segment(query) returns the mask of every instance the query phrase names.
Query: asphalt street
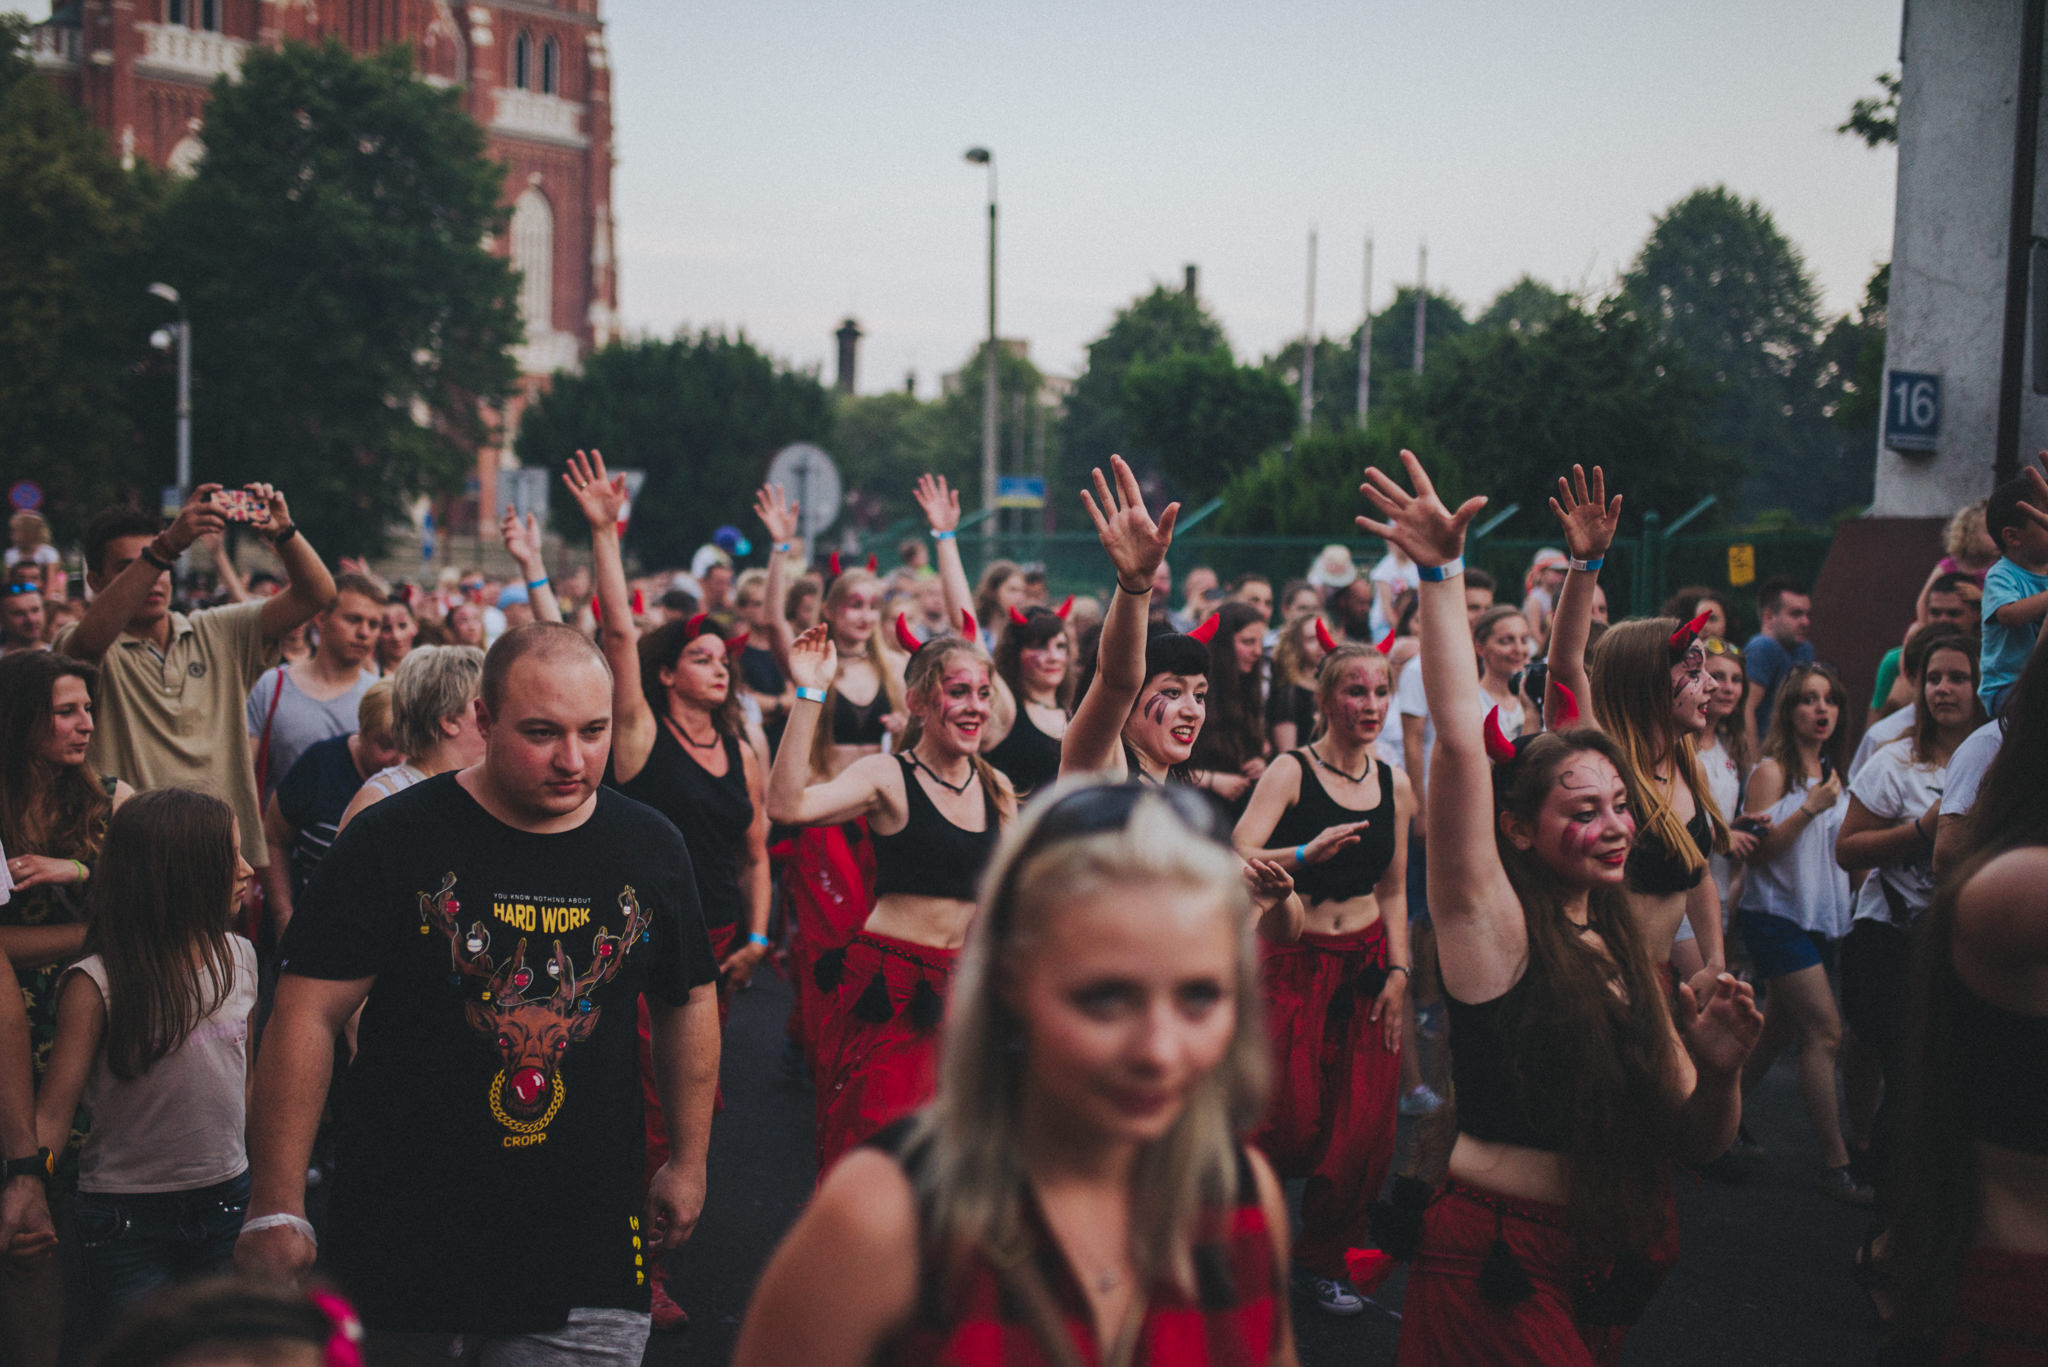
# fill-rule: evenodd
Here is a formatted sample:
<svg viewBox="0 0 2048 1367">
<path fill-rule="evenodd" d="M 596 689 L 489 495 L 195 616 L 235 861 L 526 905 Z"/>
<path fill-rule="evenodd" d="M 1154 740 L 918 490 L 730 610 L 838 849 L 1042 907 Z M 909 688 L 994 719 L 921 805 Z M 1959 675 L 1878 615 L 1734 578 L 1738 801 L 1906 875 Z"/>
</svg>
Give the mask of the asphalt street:
<svg viewBox="0 0 2048 1367">
<path fill-rule="evenodd" d="M 1788 1061 L 1782 1061 L 1750 1100 L 1748 1123 L 1769 1154 L 1740 1185 L 1680 1178 L 1681 1260 L 1631 1336 L 1623 1362 L 1678 1367 L 1830 1367 L 1871 1362 L 1875 1342 L 1868 1307 L 1848 1275 L 1853 1250 L 1871 1221 L 1867 1213 L 1836 1204 L 1813 1190 L 1818 1165 Z M 645 1360 L 652 1367 L 723 1364 L 729 1359 L 753 1284 L 777 1241 L 799 1213 L 814 1186 L 810 1089 L 784 1075 L 781 1043 L 790 990 L 781 978 L 766 970 L 735 1003 L 723 1061 L 724 1108 L 714 1126 L 707 1207 L 692 1241 L 668 1259 L 669 1287 L 693 1318 L 687 1330 L 655 1337 Z M 1334 1319 L 1297 1295 L 1293 1308 L 1304 1367 L 1365 1367 L 1394 1361 L 1404 1274 L 1398 1273 L 1382 1288 L 1376 1307 L 1353 1319 Z"/>
</svg>

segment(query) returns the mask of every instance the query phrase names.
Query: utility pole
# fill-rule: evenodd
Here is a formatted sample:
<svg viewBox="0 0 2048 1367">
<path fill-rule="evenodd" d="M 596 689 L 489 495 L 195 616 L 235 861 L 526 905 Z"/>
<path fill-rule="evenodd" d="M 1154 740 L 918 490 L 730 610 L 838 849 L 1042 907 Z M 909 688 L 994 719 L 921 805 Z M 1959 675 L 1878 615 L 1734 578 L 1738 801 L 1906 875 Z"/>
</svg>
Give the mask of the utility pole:
<svg viewBox="0 0 2048 1367">
<path fill-rule="evenodd" d="M 1317 261 L 1317 232 L 1312 227 L 1308 235 L 1306 310 L 1303 357 L 1300 373 L 1300 426 L 1304 436 L 1311 430 L 1313 418 L 1314 394 L 1315 326 L 1315 280 Z"/>
<path fill-rule="evenodd" d="M 1427 253 L 1426 238 L 1419 246 L 1417 291 L 1415 302 L 1415 319 L 1413 353 L 1413 372 L 1418 375 L 1423 374 L 1425 349 L 1427 286 L 1426 281 Z"/>
<path fill-rule="evenodd" d="M 970 163 L 988 167 L 988 326 L 985 358 L 982 449 L 983 508 L 992 514 L 996 507 L 998 476 L 997 406 L 998 402 L 997 313 L 997 203 L 995 165 L 992 151 L 977 147 L 967 150 L 964 158 Z M 997 519 L 990 515 L 984 520 L 982 533 L 985 549 L 992 553 Z"/>
<path fill-rule="evenodd" d="M 1372 294 L 1373 238 L 1369 233 L 1364 241 L 1364 280 L 1363 291 L 1364 315 L 1359 348 L 1359 368 L 1357 390 L 1357 422 L 1361 434 L 1366 430 L 1368 418 L 1372 319 L 1371 302 Z"/>
</svg>

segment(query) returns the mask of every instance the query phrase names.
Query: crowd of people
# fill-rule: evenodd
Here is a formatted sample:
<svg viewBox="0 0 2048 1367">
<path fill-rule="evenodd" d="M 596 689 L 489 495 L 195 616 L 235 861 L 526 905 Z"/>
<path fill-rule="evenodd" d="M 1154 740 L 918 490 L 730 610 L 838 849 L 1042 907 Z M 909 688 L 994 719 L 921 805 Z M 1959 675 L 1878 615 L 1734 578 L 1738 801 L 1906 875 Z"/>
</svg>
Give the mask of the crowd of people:
<svg viewBox="0 0 2048 1367">
<path fill-rule="evenodd" d="M 966 574 L 957 491 L 930 475 L 915 490 L 930 534 L 878 559 L 809 555 L 785 490 L 758 492 L 766 565 L 742 570 L 732 536 L 676 572 L 630 577 L 621 544 L 625 486 L 594 450 L 566 461 L 562 486 L 589 533 L 588 567 L 552 579 L 538 521 L 506 513 L 499 535 L 518 576 L 393 584 L 346 560 L 331 573 L 271 486 L 201 487 L 171 521 L 116 507 L 86 525 L 79 594 L 34 514 L 14 519 L 0 628 L 0 948 L 22 991 L 0 995 L 0 1341 L 16 1367 L 185 1361 L 212 1340 L 341 1362 L 639 1363 L 651 1332 L 688 1321 L 660 1271 L 717 1191 L 707 1160 L 731 998 L 763 970 L 790 976 L 787 1065 L 813 1091 L 817 1192 L 760 1277 L 736 1349 L 741 1364 L 1293 1362 L 1292 1307 L 1353 1316 L 1403 1262 L 1401 1363 L 1611 1363 L 1680 1253 L 1675 1176 L 1737 1172 L 1760 1155 L 1743 1097 L 1791 1051 L 1824 1196 L 1875 1212 L 1853 1266 L 1897 1362 L 2044 1363 L 2048 1352 L 2048 808 L 2033 777 L 2048 760 L 2048 460 L 1957 517 L 1864 709 L 1813 646 L 1810 590 L 1783 577 L 1759 585 L 1753 636 L 1729 592 L 1686 586 L 1655 614 L 1610 622 L 1599 576 L 1623 509 L 1599 470 L 1562 472 L 1551 505 L 1561 541 L 1507 585 L 1462 560 L 1479 499 L 1448 508 L 1412 454 L 1400 479 L 1367 470 L 1357 523 L 1385 549 L 1369 568 L 1333 544 L 1295 581 L 1169 569 L 1178 505 L 1153 511 L 1121 459 L 1079 495 L 1105 553 L 1104 592 L 1052 598 L 1044 573 L 1001 560 Z M 278 569 L 242 576 L 230 550 L 230 518 L 270 547 Z M 1397 1119 L 1417 1121 L 1397 1171 Z"/>
</svg>

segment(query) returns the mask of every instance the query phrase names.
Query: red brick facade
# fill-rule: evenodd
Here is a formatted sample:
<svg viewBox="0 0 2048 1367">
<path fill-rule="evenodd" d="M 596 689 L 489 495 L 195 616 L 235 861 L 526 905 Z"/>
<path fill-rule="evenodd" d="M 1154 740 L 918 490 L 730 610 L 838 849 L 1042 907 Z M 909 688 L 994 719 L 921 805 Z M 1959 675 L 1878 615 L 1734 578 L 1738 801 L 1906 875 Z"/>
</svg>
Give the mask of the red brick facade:
<svg viewBox="0 0 2048 1367">
<path fill-rule="evenodd" d="M 490 154 L 508 167 L 503 200 L 514 209 L 513 225 L 496 247 L 527 272 L 520 296 L 529 339 L 521 354 L 522 392 L 505 414 L 507 446 L 520 411 L 556 368 L 570 368 L 617 333 L 617 287 L 611 216 L 612 124 L 610 73 L 598 0 L 73 0 L 34 33 L 36 63 L 105 130 L 124 160 L 187 167 L 200 154 L 207 89 L 217 76 L 234 72 L 251 46 L 336 37 L 358 53 L 400 42 L 412 43 L 423 77 L 463 88 L 463 105 L 489 134 Z M 480 453 L 478 475 L 483 506 L 494 506 L 497 451 Z"/>
</svg>

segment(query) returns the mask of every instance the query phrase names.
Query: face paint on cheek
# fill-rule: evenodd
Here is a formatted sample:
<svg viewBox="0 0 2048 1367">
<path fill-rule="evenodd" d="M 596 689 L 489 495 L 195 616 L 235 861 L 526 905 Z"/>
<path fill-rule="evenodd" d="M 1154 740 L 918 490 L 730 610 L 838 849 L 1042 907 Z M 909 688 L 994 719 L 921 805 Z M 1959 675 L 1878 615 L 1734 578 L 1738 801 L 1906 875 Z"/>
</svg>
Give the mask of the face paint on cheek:
<svg viewBox="0 0 2048 1367">
<path fill-rule="evenodd" d="M 1167 698 L 1162 692 L 1154 695 L 1145 703 L 1144 714 L 1148 721 L 1158 726 L 1165 727 L 1168 708 Z"/>
</svg>

